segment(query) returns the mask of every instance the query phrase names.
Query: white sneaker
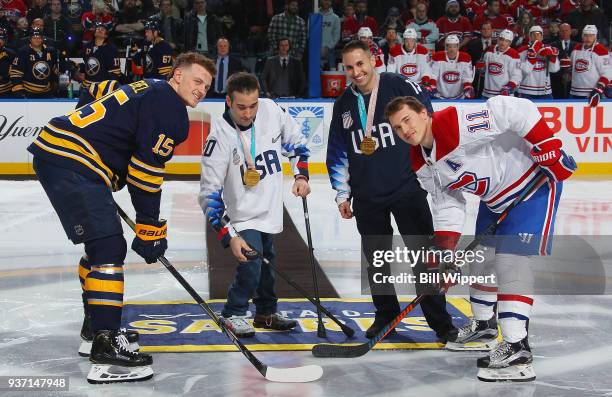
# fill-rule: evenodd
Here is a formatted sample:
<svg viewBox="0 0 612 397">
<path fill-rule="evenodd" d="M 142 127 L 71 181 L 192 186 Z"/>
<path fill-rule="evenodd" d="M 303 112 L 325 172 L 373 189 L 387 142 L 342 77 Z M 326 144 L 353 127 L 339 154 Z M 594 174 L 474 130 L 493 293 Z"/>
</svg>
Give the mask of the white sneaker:
<svg viewBox="0 0 612 397">
<path fill-rule="evenodd" d="M 228 317 L 221 317 L 220 320 L 223 321 L 227 328 L 231 330 L 238 338 L 242 338 L 253 337 L 255 333 L 254 327 L 247 321 L 246 316 L 234 316 Z"/>
</svg>

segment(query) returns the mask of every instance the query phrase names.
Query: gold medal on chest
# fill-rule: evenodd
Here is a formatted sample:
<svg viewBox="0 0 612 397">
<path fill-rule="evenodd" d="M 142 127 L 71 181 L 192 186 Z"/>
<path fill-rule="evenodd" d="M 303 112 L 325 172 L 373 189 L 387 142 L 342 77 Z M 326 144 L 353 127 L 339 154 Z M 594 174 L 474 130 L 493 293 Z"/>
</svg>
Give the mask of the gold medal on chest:
<svg viewBox="0 0 612 397">
<path fill-rule="evenodd" d="M 363 154 L 366 155 L 371 155 L 376 149 L 376 143 L 372 137 L 366 136 L 362 141 L 360 145 L 360 149 Z"/>
<path fill-rule="evenodd" d="M 244 182 L 246 186 L 250 187 L 254 187 L 258 184 L 260 180 L 260 176 L 258 172 L 254 169 L 247 169 L 243 177 Z"/>
</svg>

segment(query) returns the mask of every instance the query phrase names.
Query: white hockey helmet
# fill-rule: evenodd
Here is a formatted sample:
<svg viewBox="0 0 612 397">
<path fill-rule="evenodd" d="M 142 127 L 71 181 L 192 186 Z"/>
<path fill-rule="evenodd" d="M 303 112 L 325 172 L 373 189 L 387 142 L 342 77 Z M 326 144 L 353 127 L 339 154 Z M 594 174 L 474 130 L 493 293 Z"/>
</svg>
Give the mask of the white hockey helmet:
<svg viewBox="0 0 612 397">
<path fill-rule="evenodd" d="M 529 30 L 529 34 L 536 32 L 537 33 L 543 34 L 543 29 L 542 27 L 538 25 L 533 25 Z"/>
<path fill-rule="evenodd" d="M 512 42 L 514 37 L 514 33 L 511 30 L 505 29 L 500 33 L 499 38 L 507 40 L 510 42 Z"/>
<path fill-rule="evenodd" d="M 412 28 L 406 28 L 403 34 L 403 38 L 406 39 L 414 39 L 416 40 L 418 36 L 416 30 Z"/>
<path fill-rule="evenodd" d="M 596 26 L 594 25 L 587 25 L 583 28 L 582 35 L 588 34 L 592 34 L 596 35 L 598 34 L 598 30 Z"/>
<path fill-rule="evenodd" d="M 358 30 L 357 35 L 357 37 L 361 38 L 362 37 L 373 37 L 373 34 L 370 28 L 368 27 L 362 27 Z"/>
<path fill-rule="evenodd" d="M 452 34 L 448 36 L 447 36 L 445 40 L 445 46 L 449 45 L 450 44 L 454 44 L 459 45 L 460 41 L 457 35 Z"/>
</svg>

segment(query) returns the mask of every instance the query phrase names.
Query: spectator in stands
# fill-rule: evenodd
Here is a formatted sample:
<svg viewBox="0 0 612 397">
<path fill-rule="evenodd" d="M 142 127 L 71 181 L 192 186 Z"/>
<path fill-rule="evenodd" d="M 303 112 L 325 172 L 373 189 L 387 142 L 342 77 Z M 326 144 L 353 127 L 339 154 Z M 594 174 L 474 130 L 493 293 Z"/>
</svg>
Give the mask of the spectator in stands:
<svg viewBox="0 0 612 397">
<path fill-rule="evenodd" d="M 153 16 L 158 19 L 160 22 L 161 35 L 164 39 L 172 48 L 177 53 L 182 51 L 183 41 L 183 21 L 174 15 L 176 9 L 173 5 L 173 0 L 160 0 L 159 7 L 161 11 Z"/>
<path fill-rule="evenodd" d="M 397 38 L 397 32 L 402 32 L 405 30 L 405 26 L 403 22 L 400 17 L 400 10 L 396 7 L 391 7 L 388 12 L 386 18 L 380 28 L 379 36 L 384 37 L 386 36 L 388 28 L 390 27 L 394 28 Z"/>
<path fill-rule="evenodd" d="M 33 0 L 33 6 L 27 12 L 27 17 L 30 23 L 35 19 L 42 19 L 50 13 L 50 8 L 48 4 L 47 5 L 47 0 Z"/>
<path fill-rule="evenodd" d="M 580 0 L 564 0 L 561 2 L 560 17 L 561 19 L 565 21 L 568 15 L 575 10 L 577 10 L 580 6 Z"/>
<path fill-rule="evenodd" d="M 76 53 L 79 50 L 82 42 L 83 27 L 82 22 L 82 18 L 84 10 L 83 2 L 86 0 L 67 0 L 64 4 L 66 15 L 69 21 L 71 26 L 71 30 L 74 36 L 75 47 Z"/>
<path fill-rule="evenodd" d="M 608 45 L 609 23 L 608 19 L 602 10 L 594 4 L 594 0 L 581 0 L 579 8 L 569 13 L 565 21 L 572 26 L 572 36 L 575 40 L 579 40 L 582 31 L 586 25 L 596 25 L 598 32 L 598 41 L 604 45 Z"/>
<path fill-rule="evenodd" d="M 559 38 L 550 44 L 557 49 L 560 65 L 560 71 L 551 74 L 551 82 L 553 98 L 557 99 L 568 98 L 571 78 L 571 53 L 578 43 L 571 39 L 571 25 L 564 23 L 559 26 Z"/>
<path fill-rule="evenodd" d="M 548 25 L 548 29 L 545 29 L 544 42 L 544 43 L 549 44 L 559 39 L 559 33 L 560 35 L 559 27 L 560 23 L 557 21 L 551 21 Z"/>
<path fill-rule="evenodd" d="M 227 79 L 235 73 L 243 71 L 248 72 L 247 68 L 243 64 L 239 58 L 230 54 L 230 43 L 228 39 L 224 37 L 220 37 L 217 41 L 216 50 L 217 55 L 214 61 L 217 68 L 217 72 L 211 84 L 211 88 L 208 92 L 208 97 L 219 98 L 225 98 L 227 91 Z"/>
<path fill-rule="evenodd" d="M 240 31 L 243 27 L 238 22 L 234 15 L 236 10 L 232 8 L 232 3 L 228 1 L 229 2 L 224 3 L 218 16 L 219 23 L 220 27 L 220 35 L 224 37 L 229 41 L 231 46 L 237 48 L 241 45 L 240 35 Z M 239 8 L 239 5 L 233 5 Z"/>
<path fill-rule="evenodd" d="M 437 46 L 442 49 L 446 36 L 451 35 L 451 34 L 457 36 L 460 40 L 460 48 L 462 48 L 470 42 L 473 30 L 472 25 L 467 17 L 460 15 L 460 5 L 458 0 L 448 0 L 446 4 L 446 14 L 438 19 L 436 23 L 440 33 L 440 37 Z"/>
<path fill-rule="evenodd" d="M 470 57 L 466 52 L 459 51 L 460 39 L 454 35 L 448 35 L 445 40 L 445 51 L 439 51 L 434 53 L 431 64 L 431 74 L 429 82 L 431 89 L 432 95 L 442 99 L 450 100 L 459 99 L 472 99 L 476 96 L 472 83 L 474 79 L 472 62 Z"/>
<path fill-rule="evenodd" d="M 146 15 L 141 7 L 139 7 L 136 0 L 124 0 L 122 7 L 117 14 L 115 31 L 120 34 L 137 36 L 142 37 L 144 30 L 144 22 L 146 19 Z"/>
<path fill-rule="evenodd" d="M 466 47 L 466 52 L 470 55 L 473 65 L 476 66 L 478 62 L 483 62 L 485 52 L 495 44 L 492 35 L 492 24 L 488 21 L 486 21 L 482 24 L 479 37 L 476 37 L 471 40 Z M 473 86 L 474 84 L 475 94 L 476 98 L 480 98 L 482 95 L 484 75 L 484 70 L 476 68 Z"/>
<path fill-rule="evenodd" d="M 269 57 L 266 61 L 261 78 L 262 82 L 262 86 L 266 97 L 270 98 L 287 97 L 302 97 L 306 89 L 306 84 L 304 72 L 300 62 L 297 58 L 290 56 L 290 48 L 291 44 L 289 38 L 280 38 L 278 41 L 278 55 Z"/>
<path fill-rule="evenodd" d="M 518 20 L 519 15 L 524 9 L 527 2 L 533 3 L 538 0 L 501 0 L 501 13 L 510 15 L 513 19 Z M 552 0 L 557 1 L 559 0 Z M 485 4 L 486 6 L 486 1 Z"/>
<path fill-rule="evenodd" d="M 9 47 L 14 48 L 12 49 L 18 50 L 25 45 L 29 44 L 29 36 L 30 32 L 28 19 L 24 16 L 25 17 L 20 17 L 17 21 L 16 25 L 16 29 L 14 31 L 13 38 Z"/>
<path fill-rule="evenodd" d="M 195 51 L 207 55 L 213 52 L 217 40 L 220 34 L 220 27 L 217 19 L 215 15 L 207 11 L 207 4 L 206 0 L 194 0 L 192 11 L 187 14 L 184 19 L 184 51 Z"/>
<path fill-rule="evenodd" d="M 345 6 L 344 5 L 343 15 L 341 19 L 341 37 L 343 40 L 347 40 L 351 39 L 357 33 L 358 27 L 356 29 L 357 23 L 353 21 L 355 18 L 355 10 L 353 2 L 347 2 Z"/>
<path fill-rule="evenodd" d="M 343 38 L 354 38 L 361 27 L 368 27 L 373 32 L 378 32 L 378 24 L 376 20 L 367 14 L 367 2 L 364 0 L 359 0 L 355 2 L 355 14 L 352 16 L 346 16 L 343 22 L 342 28 L 343 32 Z M 344 35 L 345 31 L 351 34 Z"/>
<path fill-rule="evenodd" d="M 113 25 L 113 17 L 108 6 L 107 6 L 103 0 L 94 0 L 92 3 L 92 11 L 83 13 L 81 20 L 83 29 L 82 42 L 84 47 L 94 39 L 94 31 L 96 22 L 102 22 L 107 26 L 107 30 L 111 32 Z M 124 5 L 133 4 L 135 0 L 125 0 Z"/>
<path fill-rule="evenodd" d="M 1 10 L 2 8 L 3 13 L 6 17 L 11 23 L 16 23 L 21 17 L 25 17 L 27 13 L 27 8 L 25 2 L 21 0 L 3 0 Z"/>
<path fill-rule="evenodd" d="M 407 22 L 406 27 L 413 29 L 417 32 L 419 42 L 430 51 L 434 51 L 436 43 L 439 37 L 439 31 L 435 22 L 428 18 L 428 6 L 422 2 L 416 5 L 416 15 L 415 19 Z"/>
<path fill-rule="evenodd" d="M 31 29 L 38 29 L 42 32 L 44 29 L 44 22 L 42 18 L 37 18 L 33 19 L 30 26 L 31 26 Z"/>
<path fill-rule="evenodd" d="M 319 13 L 322 15 L 322 34 L 321 55 L 321 59 L 327 62 L 328 69 L 335 69 L 336 65 L 336 60 L 335 49 L 340 39 L 340 20 L 331 7 L 331 0 L 321 0 Z"/>
<path fill-rule="evenodd" d="M 374 67 L 377 72 L 381 73 L 386 71 L 386 65 L 384 62 L 384 55 L 382 51 L 378 45 L 373 39 L 373 34 L 369 27 L 363 27 L 359 29 L 357 35 L 359 40 L 367 44 L 370 49 L 372 55 L 375 59 Z"/>
<path fill-rule="evenodd" d="M 550 78 L 550 73 L 554 73 L 560 70 L 558 55 L 556 48 L 543 44 L 543 29 L 538 25 L 534 25 L 529 32 L 530 41 L 528 45 L 524 45 L 518 50 L 521 61 L 521 68 L 523 77 L 518 91 L 521 97 L 532 99 L 552 99 L 552 92 Z"/>
<path fill-rule="evenodd" d="M 378 44 L 383 53 L 384 57 L 384 64 L 387 65 L 389 64 L 390 51 L 393 47 L 397 46 L 401 46 L 401 41 L 398 37 L 396 29 L 392 26 L 388 26 L 385 33 L 384 38 Z"/>
<path fill-rule="evenodd" d="M 463 0 L 465 11 L 467 16 L 470 21 L 474 22 L 475 18 L 484 13 L 487 7 L 487 0 Z M 521 2 L 524 0 L 516 0 Z"/>
<path fill-rule="evenodd" d="M 509 14 L 501 14 L 501 5 L 500 0 L 487 0 L 487 8 L 484 13 L 476 17 L 474 20 L 473 26 L 474 30 L 480 30 L 483 22 L 488 20 L 492 25 L 494 38 L 498 37 L 500 32 L 505 29 L 511 29 L 514 24 L 514 20 Z"/>
<path fill-rule="evenodd" d="M 75 43 L 71 30 L 71 24 L 67 17 L 62 14 L 62 5 L 61 0 L 51 0 L 50 8 L 50 12 L 44 19 L 44 35 L 51 41 L 53 46 L 61 50 L 71 50 Z"/>
<path fill-rule="evenodd" d="M 514 32 L 516 36 L 515 41 L 515 46 L 519 47 L 528 42 L 529 42 L 529 32 L 531 27 L 535 25 L 535 20 L 529 11 L 523 10 L 520 15 L 518 22 L 514 28 Z"/>
<path fill-rule="evenodd" d="M 276 53 L 277 49 L 280 48 L 279 43 L 280 38 L 288 38 L 291 44 L 291 48 L 290 52 L 291 56 L 301 60 L 306 47 L 306 24 L 304 20 L 298 16 L 298 2 L 295 0 L 287 0 L 285 6 L 285 12 L 273 16 L 268 28 L 268 40 L 271 54 Z"/>
<path fill-rule="evenodd" d="M 537 0 L 534 2 L 526 3 L 525 7 L 536 19 L 541 18 L 552 19 L 556 17 L 560 11 L 560 3 L 555 1 L 545 0 Z"/>
<path fill-rule="evenodd" d="M 582 35 L 582 43 L 576 46 L 571 55 L 572 67 L 572 81 L 570 94 L 572 98 L 588 98 L 589 105 L 593 107 L 598 105 L 604 94 L 606 87 L 612 79 L 612 65 L 610 65 L 610 54 L 607 48 L 602 44 L 597 42 L 598 32 L 596 25 L 587 25 L 583 28 Z"/>
</svg>

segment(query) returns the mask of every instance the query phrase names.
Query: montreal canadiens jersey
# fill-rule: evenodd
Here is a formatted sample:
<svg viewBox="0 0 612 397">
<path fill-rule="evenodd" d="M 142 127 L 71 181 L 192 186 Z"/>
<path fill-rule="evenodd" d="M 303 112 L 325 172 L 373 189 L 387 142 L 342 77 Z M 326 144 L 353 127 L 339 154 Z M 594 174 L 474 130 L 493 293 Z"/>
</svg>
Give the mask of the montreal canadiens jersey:
<svg viewBox="0 0 612 397">
<path fill-rule="evenodd" d="M 423 46 L 419 44 L 410 52 L 406 50 L 404 46 L 397 44 L 390 49 L 389 54 L 389 58 L 387 68 L 388 72 L 398 73 L 404 76 L 412 82 L 419 83 L 428 81 L 431 75 L 430 63 L 430 55 L 428 50 Z"/>
<path fill-rule="evenodd" d="M 457 58 L 453 60 L 449 59 L 445 51 L 435 52 L 432 58 L 432 67 L 431 79 L 436 81 L 439 97 L 445 99 L 459 99 L 464 97 L 464 89 L 471 85 L 474 79 L 473 67 L 470 55 L 464 52 L 458 52 Z"/>
<path fill-rule="evenodd" d="M 431 195 L 435 231 L 448 231 L 461 233 L 464 225 L 466 203 L 463 192 L 477 195 L 493 212 L 500 213 L 539 175 L 539 169 L 530 156 L 530 146 L 554 135 L 533 103 L 526 99 L 503 96 L 497 96 L 482 103 L 446 108 L 434 114 L 432 124 L 434 139 L 433 147 L 428 153 L 420 146 L 412 146 L 411 151 L 413 167 L 422 185 Z"/>
<path fill-rule="evenodd" d="M 485 64 L 485 76 L 483 94 L 484 97 L 492 97 L 500 94 L 503 86 L 510 83 L 515 87 L 519 85 L 522 79 L 522 72 L 520 66 L 520 58 L 518 52 L 512 48 L 508 48 L 505 52 L 499 52 L 497 45 L 490 47 L 484 55 L 483 60 Z"/>
<path fill-rule="evenodd" d="M 519 90 L 518 88 L 519 93 L 530 95 L 547 95 L 552 93 L 550 78 L 550 73 L 554 73 L 560 71 L 560 64 L 557 57 L 547 59 L 546 57 L 537 56 L 534 62 L 527 61 L 528 46 L 525 46 L 518 50 L 521 61 L 521 68 L 523 75 Z"/>
<path fill-rule="evenodd" d="M 397 136 L 384 116 L 385 106 L 394 98 L 400 96 L 413 96 L 424 104 L 428 111 L 432 112 L 431 102 L 428 94 L 417 84 L 398 74 L 392 73 L 381 73 L 375 112 L 373 119 L 372 136 L 376 143 L 376 151 L 370 155 L 364 155 L 359 148 L 364 136 L 365 127 L 361 124 L 358 105 L 357 89 L 351 85 L 335 102 L 330 127 L 326 163 L 332 188 L 336 191 L 336 203 L 341 203 L 353 197 L 376 203 L 385 203 L 395 199 L 397 195 L 412 191 L 418 187 L 415 175 L 411 170 L 409 154 L 410 146 Z M 367 111 L 371 95 L 364 96 L 365 107 Z"/>
<path fill-rule="evenodd" d="M 253 229 L 266 233 L 280 233 L 283 228 L 283 176 L 281 160 L 282 155 L 289 157 L 291 161 L 294 175 L 308 176 L 307 162 L 309 155 L 306 138 L 297 122 L 283 109 L 270 99 L 259 99 L 257 114 L 253 126 L 242 130 L 246 137 L 246 142 L 250 145 L 253 131 L 255 135 L 255 156 L 253 160 L 260 177 L 259 183 L 251 188 L 243 183 L 243 176 L 247 168 L 243 147 L 228 110 L 222 115 L 212 120 L 210 133 L 206 142 L 201 161 L 201 174 L 199 202 L 206 215 L 209 203 L 208 196 L 214 192 L 221 192 L 227 213 L 233 226 L 239 231 Z"/>
<path fill-rule="evenodd" d="M 121 79 L 120 61 L 118 49 L 114 44 L 108 42 L 100 46 L 96 46 L 94 41 L 85 47 L 82 69 L 85 74 L 85 79 L 82 84 L 86 90 L 93 82 L 101 82 L 110 79 L 120 81 Z"/>
<path fill-rule="evenodd" d="M 165 163 L 172 158 L 174 148 L 188 138 L 189 123 L 186 106 L 179 96 L 167 82 L 158 80 L 142 80 L 121 87 L 109 94 L 66 115 L 52 118 L 28 149 L 33 155 L 58 166 L 70 169 L 107 184 L 113 191 L 119 190 L 127 183 L 138 217 L 158 218 Z"/>
<path fill-rule="evenodd" d="M 576 96 L 587 97 L 597 84 L 602 83 L 605 87 L 612 79 L 612 69 L 609 52 L 606 47 L 599 43 L 588 49 L 585 49 L 582 43 L 578 43 L 571 54 L 572 68 L 572 82 L 570 94 Z"/>
</svg>

